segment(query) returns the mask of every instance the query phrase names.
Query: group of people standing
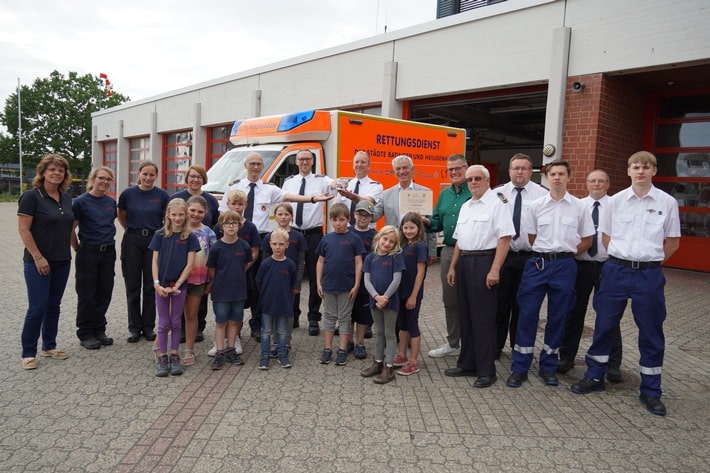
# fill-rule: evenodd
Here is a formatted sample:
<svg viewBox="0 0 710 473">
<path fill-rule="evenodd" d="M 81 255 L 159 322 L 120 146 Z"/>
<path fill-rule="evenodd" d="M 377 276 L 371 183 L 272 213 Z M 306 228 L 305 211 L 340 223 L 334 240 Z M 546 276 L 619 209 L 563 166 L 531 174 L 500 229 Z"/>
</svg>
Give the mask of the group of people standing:
<svg viewBox="0 0 710 473">
<path fill-rule="evenodd" d="M 295 155 L 299 173 L 287 179 L 282 189 L 262 182 L 263 158 L 254 152 L 245 161 L 246 178 L 229 187 L 221 204 L 200 189 L 207 179 L 204 168 L 194 164 L 186 173 L 188 188 L 171 197 L 155 185 L 158 167 L 148 160 L 138 167 L 138 184 L 123 191 L 117 203 L 106 194 L 114 177 L 111 168 L 99 167 L 90 172 L 86 193 L 73 201 L 66 193 L 71 178 L 66 159 L 53 153 L 40 160 L 32 189 L 20 197 L 17 226 L 25 248 L 24 261 L 29 303 L 22 334 L 22 367 L 36 369 L 38 337 L 42 334 L 41 356 L 65 360 L 69 355 L 56 347 L 59 307 L 69 273 L 72 246 L 76 251 L 77 335 L 85 349 L 97 349 L 114 341 L 106 335 L 106 314 L 112 295 L 115 258 L 115 218 L 124 227 L 121 261 L 128 303 L 128 342 L 155 341 L 155 310 L 159 309 L 155 375 L 182 374 L 178 345 L 182 336 L 186 344 L 184 365 L 194 364 L 194 341 L 203 338 L 208 295 L 211 291 L 218 325 L 212 367 L 218 370 L 224 361 L 241 362 L 239 338 L 243 307 L 251 307 L 250 329 L 262 346 L 259 368 L 268 369 L 268 357 L 277 356 L 282 367 L 289 367 L 290 329 L 299 326 L 300 276 L 306 271 L 311 282 L 308 304 L 309 335 L 320 335 L 324 306 L 322 363 L 330 363 L 336 330 L 341 334 L 334 364 L 344 365 L 351 350 L 360 359 L 368 357 L 362 340 L 374 320 L 377 337 L 373 364 L 361 374 L 383 384 L 392 380 L 395 371 L 406 376 L 418 372 L 420 334 L 417 322 L 426 267 L 436 259 L 436 234 L 444 232 L 440 274 L 447 331 L 447 342 L 429 352 L 430 357 L 458 355 L 457 367 L 446 370 L 447 376 L 476 376 L 475 387 L 486 388 L 496 382 L 495 363 L 508 341 L 512 350 L 511 374 L 505 384 L 519 388 L 526 380 L 532 361 L 541 304 L 548 297 L 548 313 L 538 375 L 547 386 L 559 385 L 556 373 L 573 369 L 589 297 L 595 288 L 596 330 L 587 358 L 588 373 L 570 389 L 581 394 L 604 390 L 604 379 L 620 382 L 621 344 L 619 322 L 629 297 L 641 337 L 641 400 L 653 414 L 665 415 L 660 389 L 665 311 L 661 265 L 678 247 L 680 232 L 677 202 L 651 184 L 658 165 L 652 153 L 637 152 L 627 160 L 631 187 L 609 198 L 609 176 L 601 169 L 587 175 L 588 198 L 579 200 L 566 191 L 572 169 L 566 161 L 548 162 L 546 170 L 550 190 L 532 182 L 532 159 L 520 153 L 510 159 L 510 182 L 491 190 L 489 171 L 482 165 L 468 165 L 463 155 L 452 155 L 446 162 L 451 185 L 442 191 L 431 216 L 400 212 L 400 191 L 426 189 L 414 183 L 412 159 L 398 155 L 391 164 L 399 183 L 387 190 L 368 176 L 369 156 L 359 151 L 352 160 L 355 177 L 346 184 L 312 172 L 314 156 L 309 149 Z M 244 272 L 243 289 L 238 291 L 238 306 L 217 306 L 214 288 L 224 300 L 226 268 Z M 242 239 L 239 263 L 217 260 L 210 250 Z M 338 196 L 328 215 L 334 232 L 323 235 L 323 205 Z M 268 232 L 271 205 L 281 203 L 275 210 L 278 232 Z M 386 226 L 375 234 L 374 222 L 384 216 Z"/>
<path fill-rule="evenodd" d="M 632 310 L 639 332 L 641 387 L 640 400 L 652 414 L 665 415 L 666 409 L 660 398 L 664 343 L 662 327 L 666 312 L 663 295 L 664 279 L 660 265 L 678 249 L 680 234 L 678 204 L 672 197 L 651 185 L 658 166 L 654 155 L 643 150 L 629 157 L 627 171 L 632 186 L 610 197 L 606 195 L 611 183 L 607 172 L 597 169 L 587 175 L 588 196 L 578 200 L 567 191 L 571 170 L 568 162 L 560 160 L 545 165 L 549 189 L 531 182 L 532 160 L 525 154 L 514 154 L 509 163 L 510 182 L 491 190 L 488 171 L 482 165 L 467 166 L 462 156 L 451 156 L 447 166 L 452 185 L 441 193 L 429 228 L 445 232 L 441 272 L 448 341 L 430 352 L 429 357 L 458 356 L 457 367 L 445 370 L 447 376 L 477 376 L 474 387 L 487 388 L 497 381 L 494 360 L 499 359 L 508 339 L 512 353 L 511 373 L 506 382 L 507 387 L 518 388 L 526 381 L 532 363 L 542 300 L 547 297 L 548 312 L 537 375 L 548 386 L 558 386 L 557 374 L 573 369 L 581 338 L 589 297 L 595 289 L 594 306 L 597 313 L 594 337 L 586 357 L 588 369 L 583 379 L 569 387 L 573 393 L 583 394 L 605 390 L 605 380 L 621 383 L 621 337 L 619 323 L 629 298 L 632 302 Z M 467 199 L 465 181 L 471 196 Z"/>
</svg>

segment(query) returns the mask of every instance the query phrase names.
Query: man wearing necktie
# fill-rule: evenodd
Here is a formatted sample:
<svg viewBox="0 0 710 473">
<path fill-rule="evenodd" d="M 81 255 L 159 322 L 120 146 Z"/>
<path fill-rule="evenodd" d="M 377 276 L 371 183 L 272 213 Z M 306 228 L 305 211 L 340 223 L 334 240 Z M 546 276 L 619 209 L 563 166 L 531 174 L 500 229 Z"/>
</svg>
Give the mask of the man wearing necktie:
<svg viewBox="0 0 710 473">
<path fill-rule="evenodd" d="M 586 184 L 589 195 L 581 201 L 590 208 L 595 230 L 591 247 L 586 251 L 576 256 L 577 272 L 575 288 L 577 300 L 567 319 L 559 354 L 558 372 L 566 373 L 573 368 L 582 335 L 588 303 L 592 290 L 598 291 L 602 267 L 608 257 L 606 250 L 601 243 L 598 227 L 600 214 L 607 211 L 608 199 L 607 192 L 610 185 L 609 176 L 604 170 L 593 170 L 587 177 Z M 620 366 L 622 355 L 622 347 L 620 326 L 616 325 L 614 332 L 607 376 L 607 380 L 617 383 L 622 381 Z"/>
<path fill-rule="evenodd" d="M 293 228 L 301 232 L 304 236 L 308 247 L 305 257 L 305 267 L 309 282 L 308 318 L 309 324 L 309 335 L 316 336 L 320 333 L 319 323 L 321 319 L 320 307 L 321 299 L 318 294 L 316 284 L 316 267 L 318 256 L 316 249 L 323 236 L 324 212 L 325 202 L 313 199 L 309 202 L 298 201 L 295 212 Z M 284 181 L 283 189 L 289 195 L 295 194 L 299 196 L 318 195 L 324 196 L 329 195 L 334 197 L 336 181 L 327 176 L 313 173 L 315 153 L 308 149 L 298 150 L 296 157 L 296 164 L 299 169 L 299 174 L 291 176 Z M 296 325 L 300 314 L 300 294 L 296 294 L 294 300 L 294 325 Z"/>
<path fill-rule="evenodd" d="M 372 180 L 368 175 L 370 164 L 370 159 L 368 154 L 364 151 L 357 151 L 353 158 L 353 170 L 355 174 L 355 178 L 351 179 L 345 188 L 339 189 L 339 195 L 336 199 L 336 202 L 342 202 L 350 208 L 350 224 L 354 226 L 355 207 L 360 201 L 365 200 L 371 201 L 374 207 L 381 198 L 383 191 L 383 185 L 379 182 Z M 370 227 L 375 229 L 375 223 L 371 222 Z"/>
<path fill-rule="evenodd" d="M 497 343 L 497 354 L 495 358 L 499 358 L 508 338 L 511 351 L 515 345 L 519 311 L 517 300 L 517 295 L 526 261 L 532 256 L 532 247 L 525 232 L 521 231 L 521 218 L 528 211 L 530 202 L 549 193 L 545 187 L 531 181 L 532 173 L 532 159 L 527 155 L 518 152 L 511 159 L 509 165 L 510 182 L 495 188 L 495 192 L 513 204 L 513 223 L 515 230 L 515 234 L 511 240 L 510 248 L 502 268 L 498 293 L 498 302 L 496 319 Z"/>
</svg>

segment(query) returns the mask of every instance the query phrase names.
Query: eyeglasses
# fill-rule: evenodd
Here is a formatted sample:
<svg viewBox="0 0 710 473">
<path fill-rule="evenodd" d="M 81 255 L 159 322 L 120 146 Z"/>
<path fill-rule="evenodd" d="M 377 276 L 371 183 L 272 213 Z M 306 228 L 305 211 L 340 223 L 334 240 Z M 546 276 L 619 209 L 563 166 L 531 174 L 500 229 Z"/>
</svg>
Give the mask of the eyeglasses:
<svg viewBox="0 0 710 473">
<path fill-rule="evenodd" d="M 474 182 L 472 181 L 478 182 L 486 178 L 482 176 L 474 176 L 472 177 L 468 177 L 467 180 L 469 182 Z"/>
<path fill-rule="evenodd" d="M 224 222 L 223 225 L 225 227 L 232 227 L 239 226 L 239 223 L 237 222 Z"/>
<path fill-rule="evenodd" d="M 263 163 L 261 162 L 248 162 L 246 163 L 248 166 L 252 166 L 259 167 L 263 166 Z"/>
<path fill-rule="evenodd" d="M 114 179 L 110 177 L 104 177 L 103 176 L 95 178 L 99 181 L 105 182 L 109 182 L 109 183 L 114 181 Z"/>
<path fill-rule="evenodd" d="M 602 184 L 608 182 L 608 180 L 606 179 L 587 179 L 587 182 L 593 184 Z"/>
<path fill-rule="evenodd" d="M 188 179 L 197 180 L 202 180 L 202 176 L 200 175 L 188 175 Z"/>
<path fill-rule="evenodd" d="M 467 166 L 459 166 L 455 167 L 447 168 L 447 172 L 450 173 L 452 173 L 457 172 L 462 170 Z"/>
<path fill-rule="evenodd" d="M 302 162 L 308 162 L 313 160 L 313 158 L 309 157 L 307 158 L 297 158 L 297 161 Z"/>
<path fill-rule="evenodd" d="M 531 168 L 529 167 L 513 167 L 509 170 L 516 172 L 522 172 L 531 171 Z"/>
</svg>

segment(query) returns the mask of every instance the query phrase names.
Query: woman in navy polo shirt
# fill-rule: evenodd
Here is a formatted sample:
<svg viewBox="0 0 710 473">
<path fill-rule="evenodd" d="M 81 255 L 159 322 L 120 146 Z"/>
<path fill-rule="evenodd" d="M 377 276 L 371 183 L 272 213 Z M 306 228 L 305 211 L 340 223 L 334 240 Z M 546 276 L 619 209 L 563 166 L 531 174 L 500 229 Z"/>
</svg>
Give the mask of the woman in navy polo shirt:
<svg viewBox="0 0 710 473">
<path fill-rule="evenodd" d="M 88 177 L 87 192 L 73 201 L 72 208 L 78 233 L 72 232 L 72 245 L 76 252 L 75 268 L 76 290 L 78 298 L 76 319 L 77 335 L 83 347 L 90 350 L 98 349 L 102 346 L 112 345 L 114 340 L 106 335 L 106 313 L 111 301 L 114 284 L 114 271 L 116 255 L 115 241 L 117 209 L 115 200 L 106 194 L 114 180 L 114 174 L 110 168 L 101 166 L 92 170 Z"/>
<path fill-rule="evenodd" d="M 57 348 L 56 340 L 61 302 L 69 275 L 71 263 L 71 252 L 70 248 L 72 224 L 74 220 L 71 197 L 65 192 L 69 187 L 71 180 L 68 163 L 65 158 L 57 154 L 47 154 L 40 160 L 35 177 L 32 182 L 32 188 L 20 196 L 18 208 L 18 231 L 25 247 L 24 254 L 24 274 L 27 287 L 29 305 L 22 332 L 22 367 L 27 370 L 36 369 L 38 365 L 36 357 L 40 332 L 42 336 L 41 356 L 63 360 L 69 356 L 66 352 Z"/>
<path fill-rule="evenodd" d="M 152 274 L 152 252 L 148 247 L 156 230 L 162 227 L 163 219 L 170 198 L 166 191 L 154 186 L 158 173 L 158 166 L 151 161 L 143 161 L 138 168 L 138 184 L 123 191 L 119 197 L 118 206 L 118 220 L 125 231 L 121 246 L 121 265 L 126 289 L 128 316 L 128 326 L 130 334 L 127 340 L 130 344 L 140 341 L 141 334 L 149 341 L 155 340 L 155 295 Z"/>
</svg>

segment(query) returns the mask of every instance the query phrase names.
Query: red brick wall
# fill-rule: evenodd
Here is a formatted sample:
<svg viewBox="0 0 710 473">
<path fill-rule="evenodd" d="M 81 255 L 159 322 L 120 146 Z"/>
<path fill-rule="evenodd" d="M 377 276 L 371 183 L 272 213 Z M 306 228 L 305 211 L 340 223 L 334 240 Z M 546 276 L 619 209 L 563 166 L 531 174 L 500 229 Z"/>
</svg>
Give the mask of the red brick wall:
<svg viewBox="0 0 710 473">
<path fill-rule="evenodd" d="M 625 83 L 622 79 L 601 74 L 568 77 L 566 103 L 564 115 L 563 148 L 563 158 L 570 162 L 572 175 L 568 189 L 571 193 L 579 197 L 586 196 L 586 175 L 596 168 L 604 169 L 610 174 L 611 180 L 610 194 L 628 186 L 629 181 L 626 172 L 626 162 L 629 156 L 642 148 L 644 117 L 647 98 L 645 93 L 635 87 Z M 580 92 L 572 90 L 573 82 L 581 82 L 585 86 Z"/>
</svg>

